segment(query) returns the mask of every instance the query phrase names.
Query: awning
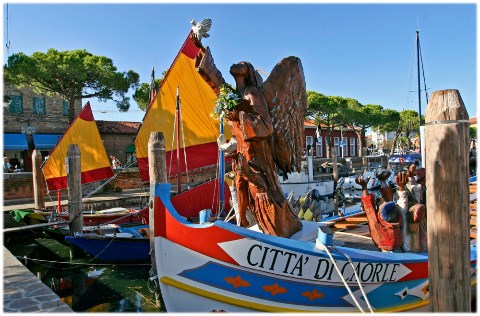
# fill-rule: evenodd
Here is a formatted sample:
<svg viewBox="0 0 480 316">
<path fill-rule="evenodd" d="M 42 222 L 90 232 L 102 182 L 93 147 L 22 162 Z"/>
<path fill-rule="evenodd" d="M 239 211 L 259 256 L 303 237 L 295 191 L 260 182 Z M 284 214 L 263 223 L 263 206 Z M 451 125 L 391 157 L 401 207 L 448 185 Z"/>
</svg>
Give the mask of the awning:
<svg viewBox="0 0 480 316">
<path fill-rule="evenodd" d="M 52 149 L 55 147 L 59 140 L 62 136 L 61 134 L 33 134 L 33 138 L 35 146 L 35 149 Z"/>
<path fill-rule="evenodd" d="M 128 153 L 134 153 L 136 149 L 135 150 L 135 146 L 136 145 L 133 144 L 129 145 L 127 148 L 126 146 L 125 152 Z"/>
<path fill-rule="evenodd" d="M 27 140 L 25 134 L 4 134 L 4 150 L 26 150 L 28 149 L 28 145 Z"/>
</svg>

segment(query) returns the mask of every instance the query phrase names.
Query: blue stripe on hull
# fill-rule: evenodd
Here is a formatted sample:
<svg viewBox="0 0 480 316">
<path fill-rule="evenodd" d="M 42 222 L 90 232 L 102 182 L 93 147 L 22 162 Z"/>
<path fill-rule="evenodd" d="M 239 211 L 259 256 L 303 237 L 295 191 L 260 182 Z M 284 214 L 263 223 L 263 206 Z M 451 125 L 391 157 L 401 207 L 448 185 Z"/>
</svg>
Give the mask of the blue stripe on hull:
<svg viewBox="0 0 480 316">
<path fill-rule="evenodd" d="M 184 271 L 179 275 L 193 281 L 224 290 L 230 291 L 236 294 L 246 295 L 253 298 L 267 300 L 273 302 L 307 306 L 340 307 L 350 307 L 354 306 L 342 297 L 350 298 L 348 292 L 343 284 L 321 285 L 298 281 L 287 280 L 272 276 L 263 275 L 230 267 L 213 262 L 209 262 L 204 265 L 194 269 Z M 426 279 L 397 283 L 388 283 L 366 294 L 369 301 L 377 309 L 381 309 L 423 301 L 419 297 L 409 294 L 399 295 L 395 293 L 403 293 L 405 288 L 411 289 L 426 281 Z M 354 293 L 359 287 L 353 284 L 349 286 Z"/>
</svg>

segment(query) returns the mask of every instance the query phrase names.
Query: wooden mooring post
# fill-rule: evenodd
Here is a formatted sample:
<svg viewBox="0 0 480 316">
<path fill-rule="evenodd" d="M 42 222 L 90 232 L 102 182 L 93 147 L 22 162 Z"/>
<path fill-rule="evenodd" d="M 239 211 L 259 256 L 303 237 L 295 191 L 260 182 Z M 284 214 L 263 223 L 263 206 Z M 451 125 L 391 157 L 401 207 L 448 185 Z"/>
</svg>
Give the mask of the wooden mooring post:
<svg viewBox="0 0 480 316">
<path fill-rule="evenodd" d="M 367 153 L 367 149 L 368 148 L 364 147 L 362 149 L 362 167 L 363 171 L 366 171 L 368 168 L 368 162 Z"/>
<path fill-rule="evenodd" d="M 66 167 L 68 190 L 68 208 L 70 224 L 69 227 L 70 228 L 69 235 L 72 236 L 77 232 L 83 232 L 82 200 L 81 173 L 81 159 L 79 146 L 75 144 L 71 144 L 68 149 L 67 154 L 67 163 Z"/>
<path fill-rule="evenodd" d="M 158 183 L 167 183 L 168 181 L 166 170 L 166 155 L 165 140 L 162 132 L 152 132 L 149 139 L 148 146 L 149 175 L 150 185 L 149 219 L 150 245 L 151 263 L 152 265 L 150 278 L 154 278 L 155 290 L 155 297 L 157 306 L 160 306 L 161 302 L 160 290 L 158 281 L 156 263 L 156 258 L 154 242 L 155 235 L 154 230 L 155 217 L 154 210 L 155 185 Z"/>
<path fill-rule="evenodd" d="M 45 202 L 44 198 L 45 194 L 45 183 L 42 171 L 41 172 L 42 156 L 40 150 L 34 150 L 32 154 L 32 159 L 33 165 L 32 172 L 33 178 L 34 204 L 34 208 L 38 210 L 39 209 L 45 209 Z"/>
<path fill-rule="evenodd" d="M 426 147 L 426 173 L 428 240 L 429 286 L 430 312 L 471 312 L 471 290 L 469 228 L 469 198 L 468 175 L 468 131 L 469 127 L 468 114 L 458 90 L 442 90 L 433 92 L 425 112 L 425 144 L 421 145 Z"/>
<path fill-rule="evenodd" d="M 332 147 L 332 161 L 333 167 L 332 165 L 333 170 L 334 190 L 336 190 L 337 185 L 339 177 L 338 172 L 337 157 L 336 148 L 334 147 Z M 338 198 L 335 194 L 334 201 L 334 215 L 338 215 Z"/>
</svg>

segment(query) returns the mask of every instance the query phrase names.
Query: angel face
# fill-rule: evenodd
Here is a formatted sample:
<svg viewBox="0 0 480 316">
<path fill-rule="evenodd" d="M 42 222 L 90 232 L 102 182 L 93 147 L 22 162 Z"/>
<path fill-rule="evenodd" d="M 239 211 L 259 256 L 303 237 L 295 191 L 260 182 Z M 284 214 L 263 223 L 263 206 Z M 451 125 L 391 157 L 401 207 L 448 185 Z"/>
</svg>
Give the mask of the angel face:
<svg viewBox="0 0 480 316">
<path fill-rule="evenodd" d="M 240 62 L 236 64 L 233 64 L 230 68 L 230 73 L 235 79 L 237 83 L 237 89 L 239 89 L 239 85 L 242 85 L 246 87 L 251 86 L 257 86 L 257 82 L 254 68 L 250 63 L 246 62 Z"/>
</svg>

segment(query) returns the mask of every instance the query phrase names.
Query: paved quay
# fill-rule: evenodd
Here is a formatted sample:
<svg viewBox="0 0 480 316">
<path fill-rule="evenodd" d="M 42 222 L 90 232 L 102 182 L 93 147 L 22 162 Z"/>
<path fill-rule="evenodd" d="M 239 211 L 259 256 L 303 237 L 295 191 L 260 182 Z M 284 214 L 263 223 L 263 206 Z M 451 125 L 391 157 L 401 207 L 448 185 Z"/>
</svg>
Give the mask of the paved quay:
<svg viewBox="0 0 480 316">
<path fill-rule="evenodd" d="M 4 263 L 3 277 L 4 281 L 3 296 L 4 294 L 3 309 L 3 313 L 11 312 L 24 313 L 28 312 L 47 313 L 51 312 L 56 313 L 73 313 L 74 311 L 65 303 L 47 286 L 43 283 L 14 256 L 4 247 L 3 255 Z"/>
</svg>

